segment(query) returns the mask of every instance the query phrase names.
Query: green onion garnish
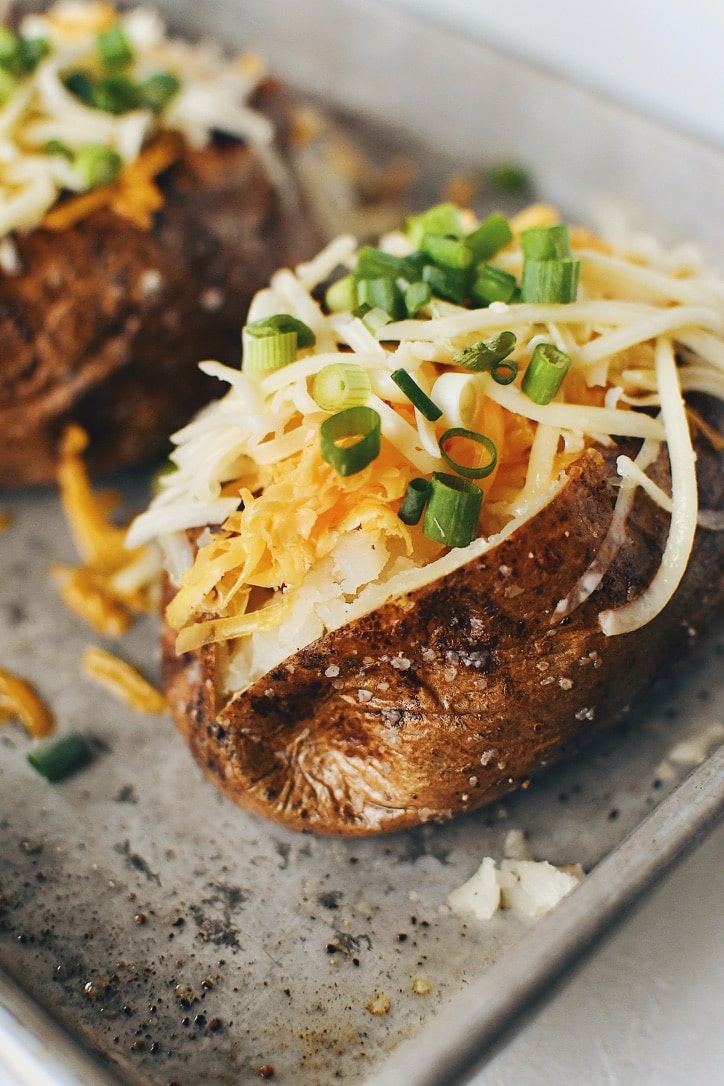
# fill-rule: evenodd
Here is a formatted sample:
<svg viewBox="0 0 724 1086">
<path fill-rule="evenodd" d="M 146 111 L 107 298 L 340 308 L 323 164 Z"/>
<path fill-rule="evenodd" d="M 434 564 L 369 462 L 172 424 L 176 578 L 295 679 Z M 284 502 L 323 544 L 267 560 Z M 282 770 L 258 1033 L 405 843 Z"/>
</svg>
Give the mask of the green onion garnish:
<svg viewBox="0 0 724 1086">
<path fill-rule="evenodd" d="M 357 306 L 357 299 L 354 275 L 348 274 L 330 284 L 325 293 L 325 303 L 329 312 L 352 312 Z"/>
<path fill-rule="evenodd" d="M 63 81 L 66 88 L 86 105 L 93 106 L 93 82 L 86 72 L 78 70 L 69 73 L 65 76 Z"/>
<path fill-rule="evenodd" d="M 371 306 L 364 304 L 354 311 L 354 315 L 359 317 L 367 329 L 375 336 L 383 327 L 392 322 L 392 318 L 388 312 L 378 306 Z"/>
<path fill-rule="evenodd" d="M 0 66 L 13 74 L 20 74 L 22 67 L 22 59 L 20 42 L 20 38 L 9 28 L 5 26 L 0 26 Z"/>
<path fill-rule="evenodd" d="M 469 277 L 467 269 L 445 267 L 435 264 L 428 264 L 423 269 L 422 275 L 423 281 L 429 285 L 432 294 L 460 305 L 464 302 L 468 292 Z"/>
<path fill-rule="evenodd" d="M 554 224 L 546 226 L 532 228 L 522 231 L 520 239 L 524 258 L 538 260 L 549 260 L 571 256 L 569 228 L 566 224 Z"/>
<path fill-rule="evenodd" d="M 251 336 L 259 337 L 267 336 L 276 332 L 282 333 L 295 332 L 297 336 L 297 344 L 299 349 L 310 348 L 316 344 L 316 336 L 312 329 L 305 323 L 292 315 L 284 313 L 280 313 L 251 322 L 244 327 L 244 331 Z"/>
<path fill-rule="evenodd" d="M 40 62 L 50 51 L 50 42 L 45 37 L 20 38 L 20 47 L 23 64 L 26 71 L 31 71 L 35 69 Z"/>
<path fill-rule="evenodd" d="M 475 484 L 466 479 L 444 473 L 434 472 L 432 477 L 431 488 L 423 523 L 423 532 L 427 537 L 451 547 L 466 547 L 475 537 L 484 493 Z"/>
<path fill-rule="evenodd" d="M 459 269 L 466 269 L 472 264 L 474 259 L 473 252 L 463 240 L 453 237 L 425 233 L 420 242 L 420 248 L 425 253 L 436 263 L 446 268 Z"/>
<path fill-rule="evenodd" d="M 336 363 L 325 366 L 316 374 L 312 388 L 312 398 L 322 410 L 335 411 L 364 404 L 370 396 L 371 388 L 369 378 L 365 370 L 356 363 Z"/>
<path fill-rule="evenodd" d="M 170 102 L 180 89 L 181 81 L 177 76 L 169 72 L 159 72 L 138 84 L 137 89 L 139 104 L 151 109 L 154 113 L 160 113 Z"/>
<path fill-rule="evenodd" d="M 487 435 L 461 427 L 454 427 L 447 430 L 439 439 L 440 452 L 449 465 L 461 476 L 471 479 L 478 479 L 488 477 L 496 467 L 498 456 L 495 444 Z M 488 460 L 485 464 L 473 466 L 462 464 L 451 456 L 446 450 L 445 445 L 455 438 L 464 439 L 482 447 L 488 453 Z"/>
<path fill-rule="evenodd" d="M 524 302 L 537 303 L 552 303 L 567 304 L 576 300 L 580 270 L 580 259 L 569 257 L 557 259 L 525 259 L 521 284 L 521 297 Z"/>
<path fill-rule="evenodd" d="M 539 343 L 536 347 L 522 381 L 522 389 L 534 403 L 543 405 L 548 404 L 558 392 L 572 362 L 571 356 L 549 343 Z"/>
<path fill-rule="evenodd" d="M 109 68 L 119 68 L 131 62 L 133 58 L 133 51 L 126 35 L 121 27 L 117 26 L 97 34 L 96 44 L 104 64 Z"/>
<path fill-rule="evenodd" d="M 425 393 L 405 369 L 397 369 L 391 373 L 391 378 L 412 403 L 428 421 L 434 421 L 442 415 L 442 411 Z"/>
<path fill-rule="evenodd" d="M 507 195 L 519 195 L 529 190 L 532 186 L 531 176 L 528 170 L 521 165 L 513 162 L 507 163 L 503 162 L 492 167 L 487 173 L 487 181 L 495 191 Z"/>
<path fill-rule="evenodd" d="M 28 753 L 27 757 L 30 764 L 50 782 L 60 781 L 88 764 L 93 759 L 93 751 L 86 739 L 77 732 L 68 731 L 44 742 Z"/>
<path fill-rule="evenodd" d="M 418 477 L 410 480 L 397 515 L 402 522 L 409 525 L 418 524 L 431 491 L 431 481 Z"/>
<path fill-rule="evenodd" d="M 404 293 L 404 302 L 408 317 L 415 317 L 421 308 L 428 304 L 432 295 L 431 289 L 429 283 L 418 281 L 410 284 L 406 289 Z"/>
<path fill-rule="evenodd" d="M 349 476 L 362 470 L 379 455 L 381 443 L 381 422 L 379 414 L 373 409 L 366 406 L 354 406 L 346 409 L 324 420 L 320 428 L 320 448 L 322 457 L 342 476 Z"/>
<path fill-rule="evenodd" d="M 280 369 L 296 360 L 298 345 L 297 331 L 282 332 L 269 327 L 263 327 L 253 332 L 249 331 L 250 325 L 244 330 L 249 334 L 245 339 L 245 346 L 243 367 L 246 372 L 264 374 Z"/>
<path fill-rule="evenodd" d="M 44 152 L 49 155 L 58 155 L 72 161 L 74 155 L 72 149 L 62 141 L 55 139 L 51 139 L 46 142 L 43 148 Z"/>
<path fill-rule="evenodd" d="M 370 278 L 402 278 L 412 281 L 418 279 L 425 260 L 421 253 L 413 253 L 406 256 L 399 256 L 371 246 L 362 246 L 359 251 L 355 275 L 357 279 Z"/>
<path fill-rule="evenodd" d="M 455 363 L 473 372 L 490 371 L 505 359 L 514 349 L 517 341 L 515 333 L 511 331 L 504 331 L 487 340 L 480 341 L 464 349 L 454 356 Z"/>
<path fill-rule="evenodd" d="M 441 203 L 420 214 L 415 214 L 408 216 L 405 222 L 404 231 L 410 239 L 414 248 L 418 248 L 422 237 L 426 234 L 430 235 L 462 237 L 463 230 L 458 209 L 453 203 Z"/>
<path fill-rule="evenodd" d="M 18 85 L 17 79 L 8 71 L 4 68 L 0 66 L 0 107 L 6 104 L 10 99 L 17 89 Z"/>
<path fill-rule="evenodd" d="M 477 261 L 487 261 L 512 240 L 513 234 L 507 218 L 498 211 L 490 215 L 473 231 L 465 237 L 465 243 L 472 251 Z"/>
<path fill-rule="evenodd" d="M 103 144 L 88 144 L 79 150 L 73 161 L 74 167 L 85 188 L 90 189 L 111 183 L 118 176 L 123 164 L 121 156 L 115 149 Z"/>
<path fill-rule="evenodd" d="M 477 268 L 475 279 L 471 287 L 471 295 L 473 299 L 483 305 L 487 305 L 495 301 L 510 302 L 514 297 L 517 287 L 517 282 L 515 276 L 491 263 L 480 263 Z"/>
<path fill-rule="evenodd" d="M 404 300 L 401 292 L 394 279 L 389 277 L 377 277 L 373 278 L 356 278 L 356 284 L 357 306 L 362 306 L 366 304 L 373 308 L 379 308 L 385 311 L 392 319 L 401 319 L 405 314 Z"/>
<path fill-rule="evenodd" d="M 125 113 L 138 107 L 140 103 L 137 85 L 125 75 L 117 73 L 98 80 L 92 84 L 91 97 L 91 105 L 95 108 L 111 114 L 118 115 Z"/>
</svg>

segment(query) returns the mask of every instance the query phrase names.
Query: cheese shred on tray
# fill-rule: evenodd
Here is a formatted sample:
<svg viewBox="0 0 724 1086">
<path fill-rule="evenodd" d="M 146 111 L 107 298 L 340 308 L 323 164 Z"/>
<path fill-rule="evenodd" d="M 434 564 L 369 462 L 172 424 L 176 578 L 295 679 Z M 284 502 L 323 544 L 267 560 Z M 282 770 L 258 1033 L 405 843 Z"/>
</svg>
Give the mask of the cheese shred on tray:
<svg viewBox="0 0 724 1086">
<path fill-rule="evenodd" d="M 155 500 L 130 528 L 129 547 L 159 538 L 176 592 L 165 614 L 182 653 L 210 643 L 227 643 L 225 689 L 241 691 L 284 659 L 318 637 L 485 554 L 551 501 L 565 484 L 567 470 L 589 448 L 635 438 L 634 454 L 618 456 L 619 491 L 611 528 L 590 567 L 559 604 L 554 622 L 564 618 L 592 594 L 624 541 L 628 511 L 643 490 L 670 515 L 670 531 L 658 570 L 642 592 L 622 606 L 599 614 L 600 628 L 611 637 L 642 627 L 667 606 L 686 568 L 698 522 L 721 529 L 721 514 L 698 509 L 692 427 L 701 424 L 684 404 L 683 393 L 698 392 L 724 399 L 724 282 L 702 268 L 688 250 L 637 253 L 561 222 L 553 209 L 537 204 L 509 220 L 497 213 L 480 222 L 471 212 L 444 203 L 407 219 L 402 230 L 385 236 L 377 249 L 340 236 L 309 263 L 278 272 L 255 297 L 243 335 L 243 366 L 238 370 L 205 360 L 200 368 L 230 385 L 227 394 L 174 436 L 175 449 Z M 671 493 L 664 493 L 645 473 L 665 444 L 671 464 Z"/>
</svg>

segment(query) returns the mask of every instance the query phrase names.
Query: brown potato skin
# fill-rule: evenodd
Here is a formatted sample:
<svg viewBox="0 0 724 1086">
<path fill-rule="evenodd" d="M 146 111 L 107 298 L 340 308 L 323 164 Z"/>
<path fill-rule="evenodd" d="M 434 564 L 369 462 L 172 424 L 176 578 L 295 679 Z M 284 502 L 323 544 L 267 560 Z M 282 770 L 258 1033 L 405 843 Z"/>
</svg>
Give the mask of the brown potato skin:
<svg viewBox="0 0 724 1086">
<path fill-rule="evenodd" d="M 550 624 L 553 611 L 591 561 L 607 531 L 615 498 L 615 449 L 591 449 L 572 467 L 566 487 L 541 513 L 492 552 L 432 584 L 330 634 L 303 649 L 226 705 L 215 690 L 216 647 L 177 658 L 171 631 L 165 630 L 164 667 L 171 712 L 205 773 L 239 805 L 288 826 L 328 834 L 363 835 L 402 829 L 475 809 L 521 785 L 540 769 L 611 721 L 650 683 L 663 661 L 682 654 L 697 627 L 720 612 L 723 600 L 724 540 L 721 533 L 699 529 L 689 569 L 671 605 L 642 630 L 608 639 L 596 623 L 600 611 L 639 593 L 655 571 L 666 537 L 668 517 L 640 494 L 628 525 L 628 541 L 594 595 L 559 625 Z M 698 467 L 702 507 L 718 508 L 724 488 L 722 455 L 700 441 Z M 664 453 L 656 466 L 656 477 L 666 484 L 669 463 Z"/>
<path fill-rule="evenodd" d="M 159 459 L 171 449 L 167 436 L 184 424 L 199 406 L 223 392 L 225 385 L 198 370 L 199 361 L 210 357 L 238 367 L 241 353 L 240 331 L 252 296 L 279 266 L 305 258 L 319 250 L 320 236 L 301 207 L 284 207 L 256 151 L 236 141 L 218 139 L 202 151 L 189 150 L 157 179 L 165 198 L 148 231 L 108 209 L 99 210 L 62 232 L 39 228 L 14 237 L 22 271 L 16 275 L 0 274 L 0 487 L 48 483 L 55 480 L 58 438 L 69 421 L 78 423 L 90 434 L 89 467 L 96 474 Z M 261 87 L 254 104 L 275 122 L 282 154 L 294 103 L 284 88 L 270 79 Z M 149 288 L 148 272 L 157 277 L 157 289 Z"/>
</svg>

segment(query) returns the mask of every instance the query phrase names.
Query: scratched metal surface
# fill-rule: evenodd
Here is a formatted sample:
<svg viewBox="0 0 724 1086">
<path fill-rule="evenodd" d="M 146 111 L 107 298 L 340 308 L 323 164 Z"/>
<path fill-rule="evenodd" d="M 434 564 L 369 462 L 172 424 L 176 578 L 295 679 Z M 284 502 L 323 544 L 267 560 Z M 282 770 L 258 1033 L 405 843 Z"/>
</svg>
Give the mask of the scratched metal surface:
<svg viewBox="0 0 724 1086">
<path fill-rule="evenodd" d="M 559 863 L 579 861 L 588 869 L 604 858 L 683 777 L 722 717 L 721 637 L 713 637 L 638 713 L 574 762 L 556 770 L 528 791 L 455 823 L 371 841 L 318 839 L 285 832 L 236 810 L 203 781 L 168 719 L 138 715 L 114 702 L 80 675 L 79 659 L 94 635 L 60 605 L 46 570 L 53 561 L 73 561 L 73 548 L 53 492 L 0 496 L 14 526 L 0 537 L 0 661 L 32 679 L 64 725 L 84 731 L 97 749 L 93 765 L 61 785 L 50 787 L 27 765 L 28 738 L 15 724 L 0 730 L 0 966 L 61 1023 L 69 1034 L 130 1083 L 243 1086 L 273 1072 L 275 1082 L 306 1086 L 330 1082 L 360 1083 L 401 1040 L 418 1034 L 442 1006 L 499 960 L 528 927 L 508 913 L 482 925 L 451 915 L 443 906 L 449 891 L 470 876 L 486 853 L 500 858 L 504 836 L 511 827 L 526 831 L 534 855 Z M 722 201 L 721 162 L 706 150 L 670 139 L 519 67 L 451 37 L 443 53 L 441 77 L 461 81 L 450 117 L 434 103 L 414 59 L 439 42 L 432 30 L 396 17 L 367 20 L 371 4 L 307 2 L 289 9 L 281 2 L 244 4 L 250 21 L 242 37 L 259 44 L 298 85 L 316 94 L 326 86 L 337 104 L 389 117 L 381 103 L 400 102 L 400 125 L 456 154 L 467 132 L 467 149 L 475 158 L 498 131 L 500 154 L 526 154 L 538 107 L 549 124 L 576 124 L 594 108 L 597 125 L 587 125 L 594 162 L 618 132 L 608 178 L 636 201 L 646 192 L 645 159 L 655 177 L 657 156 L 667 157 L 669 187 L 648 201 L 650 216 L 667 222 L 674 236 L 691 234 L 691 200 L 684 208 L 678 196 L 693 187 L 692 162 L 698 169 L 699 206 Z M 549 159 L 538 163 L 543 196 L 555 194 L 578 214 L 593 191 L 591 166 L 583 157 L 572 165 L 577 191 Z M 475 82 L 501 73 L 518 88 L 492 126 L 488 116 L 474 126 Z M 155 622 L 149 618 L 121 642 L 121 653 L 153 677 L 158 665 Z M 220 3 L 202 12 L 210 30 L 234 39 L 233 3 Z M 199 6 L 161 3 L 182 26 L 199 29 Z M 716 248 L 724 213 L 692 233 Z M 676 743 L 697 739 L 689 760 L 668 758 Z M 375 71 L 396 56 L 395 79 L 383 86 Z M 143 484 L 131 484 L 131 502 L 143 502 Z M 548 102 L 563 110 L 562 121 L 548 118 Z M 421 133 L 420 116 L 433 127 Z"/>
</svg>

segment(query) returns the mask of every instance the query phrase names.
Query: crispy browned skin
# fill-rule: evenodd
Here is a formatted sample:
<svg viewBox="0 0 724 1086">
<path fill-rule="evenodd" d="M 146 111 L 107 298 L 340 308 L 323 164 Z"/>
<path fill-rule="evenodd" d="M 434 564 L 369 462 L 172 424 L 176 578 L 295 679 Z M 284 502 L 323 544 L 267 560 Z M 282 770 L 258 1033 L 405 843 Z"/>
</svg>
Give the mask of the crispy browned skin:
<svg viewBox="0 0 724 1086">
<path fill-rule="evenodd" d="M 108 210 L 97 211 L 62 233 L 37 229 L 16 239 L 23 271 L 19 276 L 0 273 L 0 487 L 54 480 L 57 438 L 68 421 L 78 421 L 91 435 L 89 466 L 99 472 L 159 458 L 169 447 L 167 439 L 204 402 L 223 391 L 223 385 L 199 372 L 198 361 L 211 357 L 239 365 L 240 332 L 251 297 L 279 266 L 312 255 L 320 240 L 300 210 L 283 207 L 255 151 L 232 141 L 219 141 L 201 153 L 188 150 L 159 180 L 166 199 L 149 232 Z M 291 106 L 281 87 L 269 82 L 257 101 L 277 122 L 282 138 Z"/>
<path fill-rule="evenodd" d="M 552 612 L 593 558 L 610 522 L 615 493 L 612 483 L 616 450 L 590 451 L 574 466 L 564 491 L 532 521 L 484 558 L 315 642 L 225 705 L 215 691 L 216 649 L 176 658 L 168 629 L 163 653 L 171 712 L 204 771 L 239 805 L 289 826 L 325 833 L 368 834 L 399 829 L 473 810 L 520 785 L 539 769 L 614 719 L 649 683 L 664 660 L 682 652 L 694 628 L 721 610 L 723 600 L 724 544 L 722 533 L 700 530 L 689 569 L 671 606 L 641 631 L 608 639 L 597 626 L 598 612 L 637 594 L 654 573 L 666 535 L 668 518 L 641 495 L 629 522 L 628 541 L 597 592 L 561 625 L 551 625 Z M 724 489 L 723 456 L 700 442 L 699 469 L 702 506 L 719 507 Z M 669 464 L 662 455 L 657 476 L 666 479 Z M 332 664 L 340 671 L 334 678 L 325 674 Z"/>
</svg>

